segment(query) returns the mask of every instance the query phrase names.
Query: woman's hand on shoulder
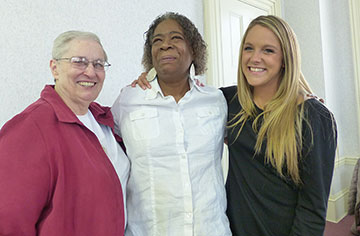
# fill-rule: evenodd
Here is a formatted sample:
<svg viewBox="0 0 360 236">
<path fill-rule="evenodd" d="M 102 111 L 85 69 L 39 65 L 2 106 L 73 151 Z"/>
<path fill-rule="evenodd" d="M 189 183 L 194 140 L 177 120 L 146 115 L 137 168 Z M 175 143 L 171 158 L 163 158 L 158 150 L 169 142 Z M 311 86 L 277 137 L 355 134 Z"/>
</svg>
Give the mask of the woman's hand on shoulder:
<svg viewBox="0 0 360 236">
<path fill-rule="evenodd" d="M 141 73 L 137 80 L 134 80 L 131 84 L 132 87 L 136 87 L 137 83 L 143 90 L 150 89 L 151 89 L 151 85 L 150 84 L 147 80 L 146 78 L 147 74 L 147 72 L 142 72 L 144 73 Z"/>
<path fill-rule="evenodd" d="M 322 98 L 320 98 L 314 94 L 306 94 L 305 99 L 305 100 L 312 99 L 312 98 L 317 100 L 324 104 L 325 102 L 326 101 Z"/>
</svg>

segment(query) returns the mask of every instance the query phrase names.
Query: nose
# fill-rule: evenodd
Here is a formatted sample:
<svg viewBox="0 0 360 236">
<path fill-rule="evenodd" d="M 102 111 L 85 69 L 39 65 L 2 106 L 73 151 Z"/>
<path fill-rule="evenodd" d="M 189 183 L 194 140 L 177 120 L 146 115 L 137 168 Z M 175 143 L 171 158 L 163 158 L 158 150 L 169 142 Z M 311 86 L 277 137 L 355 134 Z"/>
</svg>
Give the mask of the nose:
<svg viewBox="0 0 360 236">
<path fill-rule="evenodd" d="M 256 62 L 254 63 L 259 62 L 260 62 L 262 57 L 261 56 L 261 52 L 259 51 L 254 51 L 251 55 L 251 62 Z"/>
<path fill-rule="evenodd" d="M 168 50 L 168 49 L 173 47 L 170 41 L 170 39 L 165 38 L 162 42 L 161 47 L 159 47 L 163 50 Z"/>
<path fill-rule="evenodd" d="M 84 74 L 90 77 L 95 76 L 96 72 L 95 73 L 95 69 L 92 63 L 89 63 L 85 70 L 84 69 Z"/>
</svg>

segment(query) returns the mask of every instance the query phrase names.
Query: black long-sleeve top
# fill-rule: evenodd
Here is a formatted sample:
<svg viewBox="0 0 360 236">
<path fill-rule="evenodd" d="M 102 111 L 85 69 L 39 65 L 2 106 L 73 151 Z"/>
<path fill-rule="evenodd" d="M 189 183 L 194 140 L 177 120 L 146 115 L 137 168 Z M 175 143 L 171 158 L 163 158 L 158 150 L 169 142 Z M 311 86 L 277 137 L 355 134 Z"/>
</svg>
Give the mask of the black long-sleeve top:
<svg viewBox="0 0 360 236">
<path fill-rule="evenodd" d="M 326 219 L 327 204 L 334 165 L 337 135 L 335 122 L 332 114 L 322 103 L 315 99 L 305 100 L 304 109 L 304 116 L 311 127 L 311 131 L 305 120 L 303 124 L 303 146 L 299 160 L 299 168 L 302 184 L 296 186 L 289 176 L 280 177 L 276 170 L 269 164 L 265 163 L 265 143 L 263 143 L 261 152 L 255 156 L 254 148 L 257 136 L 252 127 L 253 120 L 247 121 L 239 137 L 235 140 L 238 128 L 228 130 L 229 160 L 229 171 L 226 184 L 228 206 L 227 213 L 233 235 L 238 236 L 322 236 Z M 237 90 L 235 86 L 222 89 L 228 103 L 228 120 L 230 120 L 240 111 L 241 107 L 236 96 Z"/>
</svg>

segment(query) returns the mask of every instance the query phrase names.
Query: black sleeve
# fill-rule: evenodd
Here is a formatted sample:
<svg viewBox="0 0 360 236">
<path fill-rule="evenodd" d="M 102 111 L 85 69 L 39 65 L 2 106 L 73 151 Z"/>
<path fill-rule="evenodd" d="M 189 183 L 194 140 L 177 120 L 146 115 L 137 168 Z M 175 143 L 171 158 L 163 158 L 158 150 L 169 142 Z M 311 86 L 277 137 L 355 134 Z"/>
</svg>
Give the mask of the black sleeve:
<svg viewBox="0 0 360 236">
<path fill-rule="evenodd" d="M 230 102 L 234 97 L 237 93 L 237 86 L 231 86 L 227 87 L 223 87 L 219 88 L 223 93 L 226 99 L 228 105 L 229 103 L 230 105 Z"/>
<path fill-rule="evenodd" d="M 307 100 L 304 106 L 305 111 L 304 115 L 305 119 L 303 123 L 303 144 L 302 157 L 299 162 L 300 175 L 302 182 L 298 195 L 298 201 L 296 209 L 296 214 L 290 236 L 302 236 L 307 235 L 312 236 L 323 235 L 326 219 L 326 215 L 327 205 L 334 166 L 335 152 L 336 154 L 337 137 L 336 124 L 332 113 L 322 104 L 315 99 Z"/>
</svg>

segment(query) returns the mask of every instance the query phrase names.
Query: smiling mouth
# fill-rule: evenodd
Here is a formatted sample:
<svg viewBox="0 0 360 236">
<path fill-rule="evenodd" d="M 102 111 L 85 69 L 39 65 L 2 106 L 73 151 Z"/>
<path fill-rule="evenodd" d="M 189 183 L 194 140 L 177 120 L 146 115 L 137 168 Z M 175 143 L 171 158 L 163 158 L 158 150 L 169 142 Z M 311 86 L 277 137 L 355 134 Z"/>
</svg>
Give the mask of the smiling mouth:
<svg viewBox="0 0 360 236">
<path fill-rule="evenodd" d="M 262 68 L 248 67 L 251 72 L 262 72 L 266 70 Z"/>
<path fill-rule="evenodd" d="M 95 86 L 96 82 L 90 82 L 80 81 L 82 82 L 78 82 L 78 84 L 84 87 L 91 87 Z"/>
</svg>

